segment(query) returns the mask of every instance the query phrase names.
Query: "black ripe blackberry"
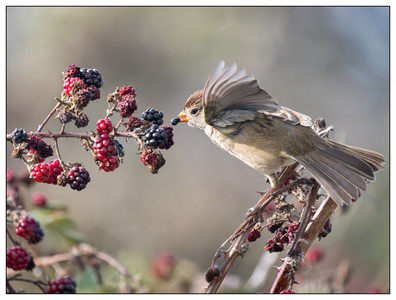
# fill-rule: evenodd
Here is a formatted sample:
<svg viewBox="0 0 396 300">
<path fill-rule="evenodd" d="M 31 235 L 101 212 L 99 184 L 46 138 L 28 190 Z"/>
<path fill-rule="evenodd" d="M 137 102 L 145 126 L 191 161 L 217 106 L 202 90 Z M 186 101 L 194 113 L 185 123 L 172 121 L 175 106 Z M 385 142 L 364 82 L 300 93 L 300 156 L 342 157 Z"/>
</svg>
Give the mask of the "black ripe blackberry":
<svg viewBox="0 0 396 300">
<path fill-rule="evenodd" d="M 163 147 L 165 144 L 167 137 L 167 133 L 164 128 L 160 128 L 157 124 L 153 124 L 151 127 L 144 132 L 143 140 L 146 144 L 148 146 L 151 148 L 155 149 L 159 147 Z"/>
<path fill-rule="evenodd" d="M 65 124 L 71 121 L 72 119 L 72 114 L 68 111 L 62 111 L 59 115 L 59 121 L 63 124 Z"/>
<path fill-rule="evenodd" d="M 95 69 L 93 69 L 81 68 L 80 73 L 80 77 L 84 82 L 87 86 L 95 85 L 98 89 L 99 88 L 103 85 L 102 75 L 99 70 Z"/>
<path fill-rule="evenodd" d="M 86 116 L 88 115 L 82 114 L 75 120 L 75 123 L 76 127 L 80 128 L 82 127 L 86 127 L 88 125 L 89 121 L 88 117 Z"/>
<path fill-rule="evenodd" d="M 123 157 L 125 154 L 123 146 L 117 139 L 114 139 L 116 151 L 114 154 L 114 156 L 116 156 Z"/>
<path fill-rule="evenodd" d="M 89 173 L 84 167 L 78 166 L 74 166 L 70 171 L 68 175 L 69 179 L 69 183 L 71 188 L 79 191 L 85 188 L 86 186 L 90 181 L 90 177 Z"/>
<path fill-rule="evenodd" d="M 166 137 L 164 145 L 159 147 L 161 149 L 166 149 L 166 150 L 170 148 L 174 143 L 173 138 L 173 129 L 172 127 L 164 126 L 161 128 L 164 129 L 166 133 Z"/>
<path fill-rule="evenodd" d="M 142 115 L 142 120 L 145 120 L 153 123 L 154 124 L 160 125 L 163 124 L 163 113 L 153 108 L 148 108 Z"/>
<path fill-rule="evenodd" d="M 22 143 L 27 140 L 27 135 L 23 128 L 18 128 L 20 129 L 15 129 L 12 133 L 12 137 L 15 142 L 15 143 L 20 144 L 18 143 Z"/>
</svg>

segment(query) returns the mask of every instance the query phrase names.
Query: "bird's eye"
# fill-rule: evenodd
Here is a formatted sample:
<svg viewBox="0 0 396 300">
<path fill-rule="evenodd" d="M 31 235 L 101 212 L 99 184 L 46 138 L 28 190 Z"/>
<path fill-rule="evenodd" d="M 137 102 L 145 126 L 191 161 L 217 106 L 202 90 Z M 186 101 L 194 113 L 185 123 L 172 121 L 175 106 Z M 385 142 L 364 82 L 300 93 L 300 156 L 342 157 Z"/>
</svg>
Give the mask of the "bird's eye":
<svg viewBox="0 0 396 300">
<path fill-rule="evenodd" d="M 196 115 L 199 111 L 199 109 L 197 108 L 193 108 L 191 111 L 192 116 L 193 115 Z"/>
</svg>

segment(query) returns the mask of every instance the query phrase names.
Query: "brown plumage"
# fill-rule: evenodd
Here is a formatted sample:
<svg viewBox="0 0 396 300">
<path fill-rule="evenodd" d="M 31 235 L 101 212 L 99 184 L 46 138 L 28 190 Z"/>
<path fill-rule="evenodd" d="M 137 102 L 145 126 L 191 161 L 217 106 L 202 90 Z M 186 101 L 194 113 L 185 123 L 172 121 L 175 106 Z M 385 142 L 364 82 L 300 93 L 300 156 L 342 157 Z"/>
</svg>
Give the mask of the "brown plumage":
<svg viewBox="0 0 396 300">
<path fill-rule="evenodd" d="M 312 124 L 310 117 L 281 106 L 267 92 L 260 88 L 255 78 L 251 75 L 246 75 L 244 70 L 238 71 L 235 64 L 227 69 L 222 61 L 209 77 L 203 90 L 197 91 L 190 96 L 186 103 L 183 111 L 179 116 L 180 121 L 185 122 L 204 131 L 216 145 L 267 176 L 273 187 L 277 182 L 275 172 L 281 168 L 297 161 L 303 165 L 339 205 L 343 203 L 349 204 L 352 198 L 358 198 L 358 190 L 366 190 L 367 183 L 375 180 L 375 172 L 382 170 L 386 160 L 384 156 L 376 152 L 351 146 L 343 145 L 326 138 L 321 137 L 311 128 Z"/>
</svg>

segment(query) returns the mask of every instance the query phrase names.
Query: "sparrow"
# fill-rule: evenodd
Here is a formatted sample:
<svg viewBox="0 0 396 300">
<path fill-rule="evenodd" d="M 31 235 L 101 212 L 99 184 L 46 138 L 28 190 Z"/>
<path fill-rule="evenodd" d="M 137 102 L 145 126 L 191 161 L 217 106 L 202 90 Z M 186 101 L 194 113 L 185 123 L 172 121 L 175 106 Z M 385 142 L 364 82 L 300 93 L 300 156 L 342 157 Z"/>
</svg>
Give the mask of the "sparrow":
<svg viewBox="0 0 396 300">
<path fill-rule="evenodd" d="M 382 170 L 386 160 L 384 156 L 377 152 L 338 143 L 327 138 L 322 137 L 314 130 L 311 117 L 279 105 L 276 100 L 260 87 L 256 78 L 252 75 L 248 75 L 244 69 L 238 70 L 235 63 L 227 68 L 222 60 L 209 76 L 203 89 L 194 92 L 188 99 L 182 112 L 172 122 L 173 126 L 180 122 L 186 122 L 191 126 L 204 131 L 214 144 L 258 171 L 264 173 L 270 181 L 271 187 L 276 187 L 278 182 L 276 173 L 280 168 L 291 165 L 297 161 L 314 177 L 338 205 L 350 204 L 351 200 L 359 198 L 359 190 L 365 191 L 368 183 L 375 180 L 375 172 Z"/>
</svg>

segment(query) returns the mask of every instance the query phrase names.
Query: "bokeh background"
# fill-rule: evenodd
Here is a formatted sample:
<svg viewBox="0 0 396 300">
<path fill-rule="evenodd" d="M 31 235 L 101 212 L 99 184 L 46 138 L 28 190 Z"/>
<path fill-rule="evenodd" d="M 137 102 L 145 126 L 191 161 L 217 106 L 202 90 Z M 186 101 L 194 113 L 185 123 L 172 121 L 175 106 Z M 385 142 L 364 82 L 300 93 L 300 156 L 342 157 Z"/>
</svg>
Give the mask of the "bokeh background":
<svg viewBox="0 0 396 300">
<path fill-rule="evenodd" d="M 323 117 L 336 127 L 332 137 L 337 141 L 378 151 L 389 157 L 389 7 L 373 7 L 7 7 L 7 132 L 22 127 L 28 131 L 35 130 L 56 103 L 54 98 L 62 92 L 62 74 L 70 64 L 99 69 L 105 78 L 101 91 L 102 99 L 89 105 L 85 110 L 90 117 L 89 130 L 93 130 L 97 120 L 104 117 L 107 107 L 106 96 L 118 87 L 132 84 L 137 91 L 138 117 L 147 107 L 155 107 L 165 113 L 165 125 L 182 110 L 185 101 L 192 92 L 203 87 L 210 71 L 223 59 L 229 64 L 234 62 L 256 76 L 263 87 L 283 105 L 316 118 Z M 197 275 L 210 266 L 214 252 L 242 221 L 246 211 L 258 201 L 257 192 L 268 188 L 264 176 L 214 146 L 204 134 L 183 124 L 174 127 L 175 145 L 164 153 L 166 164 L 157 175 L 152 175 L 140 161 L 134 141 L 123 142 L 126 152 L 124 162 L 115 172 L 107 173 L 97 170 L 91 155 L 80 148 L 80 143 L 67 138 L 60 142 L 62 157 L 67 161 L 83 163 L 91 175 L 91 183 L 81 192 L 51 185 L 39 184 L 23 192 L 27 198 L 34 191 L 44 191 L 52 202 L 65 204 L 80 233 L 94 246 L 115 256 L 137 273 L 146 274 L 150 264 L 160 253 L 169 252 L 179 261 L 187 261 Z M 325 252 L 318 275 L 330 274 L 342 262 L 348 261 L 352 267 L 351 277 L 345 290 L 349 292 L 367 292 L 370 287 L 376 287 L 384 293 L 389 287 L 389 163 L 377 176 L 377 181 L 369 185 L 368 191 L 343 214 L 335 213 L 332 234 L 316 244 Z M 231 272 L 238 288 L 243 288 L 263 252 L 264 245 L 269 236 L 265 236 L 252 245 L 244 258 L 238 260 Z M 40 252 L 47 255 L 68 250 L 69 245 L 47 238 L 40 246 Z M 12 149 L 7 145 L 7 166 L 19 171 L 25 170 L 24 163 L 10 157 Z M 310 291 L 327 291 L 318 284 L 301 281 L 301 288 Z M 53 131 L 60 130 L 59 121 L 52 119 L 46 129 Z M 269 274 L 267 289 L 276 274 Z M 65 130 L 80 131 L 70 124 Z M 196 291 L 205 286 L 203 281 Z M 274 264 L 281 265 L 279 258 Z"/>
</svg>

